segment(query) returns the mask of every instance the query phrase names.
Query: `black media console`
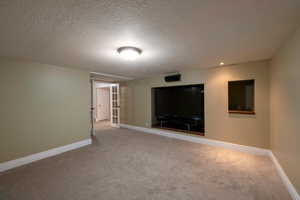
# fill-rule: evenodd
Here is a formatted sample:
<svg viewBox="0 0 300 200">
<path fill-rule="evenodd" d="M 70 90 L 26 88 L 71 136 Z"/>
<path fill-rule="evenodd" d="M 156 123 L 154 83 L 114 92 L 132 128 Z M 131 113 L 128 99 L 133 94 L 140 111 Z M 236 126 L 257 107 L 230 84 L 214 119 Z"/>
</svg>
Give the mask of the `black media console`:
<svg viewBox="0 0 300 200">
<path fill-rule="evenodd" d="M 169 115 L 159 115 L 157 116 L 156 116 L 158 123 L 159 121 L 159 126 L 162 128 L 173 128 L 183 130 L 200 132 L 204 133 L 204 121 L 202 117 L 200 116 L 189 116 Z"/>
</svg>

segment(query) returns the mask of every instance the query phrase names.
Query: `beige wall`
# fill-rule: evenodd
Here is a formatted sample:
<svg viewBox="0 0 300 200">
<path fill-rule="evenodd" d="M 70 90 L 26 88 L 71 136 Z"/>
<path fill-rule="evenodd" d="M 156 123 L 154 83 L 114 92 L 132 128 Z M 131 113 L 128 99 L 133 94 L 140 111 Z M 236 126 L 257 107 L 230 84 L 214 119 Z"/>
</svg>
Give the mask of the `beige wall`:
<svg viewBox="0 0 300 200">
<path fill-rule="evenodd" d="M 205 123 L 206 135 L 205 137 L 239 144 L 267 148 L 269 148 L 269 62 L 265 61 L 263 62 L 254 62 L 232 66 L 221 67 L 208 69 L 184 71 L 182 73 L 182 81 L 173 83 L 165 83 L 162 76 L 153 77 L 141 80 L 128 81 L 121 84 L 121 123 L 145 127 L 150 127 L 151 123 L 151 88 L 161 86 L 177 85 L 205 83 Z M 228 81 L 233 80 L 242 80 L 245 79 L 255 79 L 255 107 L 256 115 L 249 115 L 229 114 L 227 111 L 227 98 L 228 94 L 227 85 Z"/>
<path fill-rule="evenodd" d="M 283 168 L 300 194 L 300 87 L 300 29 L 299 29 L 295 34 L 275 56 L 271 64 L 271 129 L 271 148 Z"/>
<path fill-rule="evenodd" d="M 82 71 L 63 68 L 54 66 L 17 61 L 11 61 L 4 59 L 0 59 L 0 89 L 1 93 L 0 102 L 0 162 L 7 161 L 31 154 L 36 153 L 60 146 L 65 145 L 89 138 L 90 136 L 89 130 L 90 126 L 89 121 L 89 101 L 90 97 L 89 82 L 89 73 Z"/>
</svg>

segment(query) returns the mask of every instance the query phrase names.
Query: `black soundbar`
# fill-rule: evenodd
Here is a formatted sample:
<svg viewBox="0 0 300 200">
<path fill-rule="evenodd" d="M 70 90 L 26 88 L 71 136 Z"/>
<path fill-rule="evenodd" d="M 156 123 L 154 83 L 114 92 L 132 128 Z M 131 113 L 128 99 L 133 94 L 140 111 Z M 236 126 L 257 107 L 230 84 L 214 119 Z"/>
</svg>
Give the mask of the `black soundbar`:
<svg viewBox="0 0 300 200">
<path fill-rule="evenodd" d="M 181 79 L 181 74 L 177 74 L 175 75 L 165 76 L 164 80 L 165 78 L 165 82 L 169 82 L 180 81 Z"/>
</svg>

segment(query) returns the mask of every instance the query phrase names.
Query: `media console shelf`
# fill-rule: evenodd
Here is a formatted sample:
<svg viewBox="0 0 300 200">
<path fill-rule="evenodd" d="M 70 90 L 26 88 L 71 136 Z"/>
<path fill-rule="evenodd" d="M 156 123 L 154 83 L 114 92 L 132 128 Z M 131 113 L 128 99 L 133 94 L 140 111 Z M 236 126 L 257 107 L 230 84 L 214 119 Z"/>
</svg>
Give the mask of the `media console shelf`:
<svg viewBox="0 0 300 200">
<path fill-rule="evenodd" d="M 158 115 L 157 118 L 157 122 L 158 120 L 161 128 L 168 127 L 182 127 L 188 131 L 191 131 L 193 127 L 196 127 L 201 125 L 202 122 L 203 124 L 203 119 L 199 116 L 192 116 L 186 117 L 188 116 L 169 115 Z"/>
<path fill-rule="evenodd" d="M 180 133 L 190 134 L 202 136 L 205 136 L 204 132 L 194 131 L 190 131 L 179 129 L 174 128 L 160 127 L 160 125 L 153 125 L 152 128 L 154 128 L 159 129 L 172 131 Z"/>
</svg>

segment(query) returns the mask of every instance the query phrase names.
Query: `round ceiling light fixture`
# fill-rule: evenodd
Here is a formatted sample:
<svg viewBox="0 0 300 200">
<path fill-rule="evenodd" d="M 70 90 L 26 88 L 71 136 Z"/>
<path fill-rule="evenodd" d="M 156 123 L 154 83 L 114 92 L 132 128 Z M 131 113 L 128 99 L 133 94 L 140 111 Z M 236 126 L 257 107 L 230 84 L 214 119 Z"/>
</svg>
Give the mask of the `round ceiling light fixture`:
<svg viewBox="0 0 300 200">
<path fill-rule="evenodd" d="M 142 50 L 136 47 L 128 46 L 124 46 L 117 49 L 117 50 L 120 55 L 126 60 L 132 61 L 137 59 L 139 55 L 140 56 L 142 52 Z"/>
</svg>

